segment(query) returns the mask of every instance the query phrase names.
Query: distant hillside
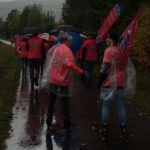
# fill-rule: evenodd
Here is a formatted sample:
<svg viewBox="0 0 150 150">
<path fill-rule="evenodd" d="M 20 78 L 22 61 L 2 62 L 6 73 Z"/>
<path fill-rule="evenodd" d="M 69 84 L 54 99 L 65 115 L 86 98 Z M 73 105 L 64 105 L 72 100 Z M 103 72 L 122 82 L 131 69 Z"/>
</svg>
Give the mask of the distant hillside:
<svg viewBox="0 0 150 150">
<path fill-rule="evenodd" d="M 62 5 L 62 3 L 66 0 L 11 0 L 7 2 L 1 2 L 2 0 L 0 2 L 0 17 L 3 17 L 5 19 L 7 16 L 8 12 L 12 11 L 10 10 L 17 8 L 15 9 L 21 10 L 27 5 L 35 3 L 39 3 L 43 5 L 43 10 L 46 11 L 51 10 L 55 13 L 57 20 L 61 17 Z"/>
</svg>

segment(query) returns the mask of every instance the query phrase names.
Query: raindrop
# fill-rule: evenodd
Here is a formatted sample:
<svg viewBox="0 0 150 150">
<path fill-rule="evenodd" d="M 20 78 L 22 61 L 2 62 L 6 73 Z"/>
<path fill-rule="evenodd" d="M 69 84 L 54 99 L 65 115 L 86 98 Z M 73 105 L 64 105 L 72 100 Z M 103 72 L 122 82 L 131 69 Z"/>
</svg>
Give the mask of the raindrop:
<svg viewBox="0 0 150 150">
<path fill-rule="evenodd" d="M 83 143 L 82 142 L 81 146 L 87 146 L 87 144 Z"/>
<path fill-rule="evenodd" d="M 22 110 L 26 110 L 26 107 L 23 107 Z"/>
<path fill-rule="evenodd" d="M 20 107 L 16 107 L 16 110 L 20 109 L 18 108 Z"/>
<path fill-rule="evenodd" d="M 98 99 L 97 103 L 99 104 L 100 102 Z"/>
<path fill-rule="evenodd" d="M 96 128 L 97 127 L 92 127 L 92 130 L 95 130 Z"/>
<path fill-rule="evenodd" d="M 133 133 L 132 135 L 131 133 L 130 137 L 134 137 Z"/>
<path fill-rule="evenodd" d="M 131 104 L 130 100 L 129 102 L 128 100 L 128 104 Z"/>
<path fill-rule="evenodd" d="M 13 130 L 13 129 L 11 129 L 10 131 L 12 134 Z"/>
</svg>

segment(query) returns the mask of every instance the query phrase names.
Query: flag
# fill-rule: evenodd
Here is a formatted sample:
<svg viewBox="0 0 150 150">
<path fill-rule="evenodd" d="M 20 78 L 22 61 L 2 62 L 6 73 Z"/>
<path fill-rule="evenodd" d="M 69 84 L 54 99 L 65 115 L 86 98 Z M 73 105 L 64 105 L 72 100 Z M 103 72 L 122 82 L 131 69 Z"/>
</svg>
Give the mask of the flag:
<svg viewBox="0 0 150 150">
<path fill-rule="evenodd" d="M 137 30 L 137 26 L 140 19 L 141 12 L 141 8 L 139 8 L 136 13 L 133 19 L 125 30 L 121 36 L 120 41 L 119 39 L 119 43 L 120 49 L 123 55 L 123 58 L 122 59 L 126 62 L 127 62 L 130 52 L 130 50 L 133 44 L 134 38 L 135 40 L 135 35 Z"/>
<path fill-rule="evenodd" d="M 104 22 L 100 28 L 98 32 L 96 42 L 99 43 L 103 42 L 103 41 L 106 37 L 107 34 L 110 29 L 120 16 L 122 11 L 125 9 L 128 3 L 128 0 L 125 2 L 119 2 L 113 6 L 109 13 Z"/>
</svg>

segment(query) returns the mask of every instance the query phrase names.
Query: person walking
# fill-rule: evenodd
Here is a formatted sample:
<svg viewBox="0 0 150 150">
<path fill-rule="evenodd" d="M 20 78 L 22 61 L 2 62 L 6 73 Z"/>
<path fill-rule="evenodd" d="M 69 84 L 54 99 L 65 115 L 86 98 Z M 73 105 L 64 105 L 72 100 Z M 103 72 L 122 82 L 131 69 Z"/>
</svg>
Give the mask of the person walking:
<svg viewBox="0 0 150 150">
<path fill-rule="evenodd" d="M 38 37 L 38 33 L 37 32 L 33 32 L 33 33 L 32 37 L 28 40 L 28 57 L 30 69 L 30 73 L 31 87 L 33 89 L 35 84 L 36 87 L 38 87 L 38 83 L 40 71 L 41 60 L 44 60 L 46 56 L 45 55 L 44 43 L 43 40 Z"/>
<path fill-rule="evenodd" d="M 19 48 L 19 52 L 21 60 L 22 72 L 24 74 L 26 74 L 27 70 L 27 66 L 28 60 L 27 61 L 28 54 L 27 45 L 27 41 L 24 37 L 20 43 Z"/>
<path fill-rule="evenodd" d="M 94 34 L 92 33 L 90 33 L 87 37 L 87 38 L 84 42 L 82 46 L 82 58 L 81 56 L 82 61 L 82 65 L 84 69 L 86 75 L 86 79 L 83 75 L 82 80 L 82 82 L 86 82 L 86 85 L 90 86 L 92 81 L 92 77 L 94 69 L 95 64 L 97 60 L 97 56 L 98 52 L 96 45 L 96 42 L 94 38 Z"/>
<path fill-rule="evenodd" d="M 63 116 L 64 124 L 64 129 L 65 127 L 66 131 L 70 131 L 70 125 L 69 106 L 69 87 L 71 80 L 71 74 L 72 70 L 73 70 L 81 74 L 83 74 L 83 70 L 76 66 L 75 63 L 75 59 L 73 54 L 70 48 L 69 47 L 72 41 L 72 37 L 71 37 L 66 34 L 64 34 L 60 39 L 60 43 L 55 49 L 51 58 L 51 61 L 49 65 L 51 65 L 50 69 L 49 78 L 50 91 L 49 96 L 49 102 L 47 118 L 47 122 L 48 130 L 52 128 L 52 121 L 54 112 L 54 108 L 57 97 L 58 96 L 60 97 L 62 105 Z"/>
<path fill-rule="evenodd" d="M 46 57 L 48 52 L 55 44 L 54 40 L 53 42 L 51 41 L 43 40 L 44 42 L 44 46 Z M 43 74 L 43 68 L 45 63 L 45 59 L 42 59 L 41 62 L 41 78 Z"/>
<path fill-rule="evenodd" d="M 120 128 L 121 130 L 121 135 L 126 143 L 128 140 L 127 134 L 127 130 L 126 113 L 124 103 L 125 80 L 125 75 L 126 65 L 121 58 L 122 58 L 122 54 L 117 44 L 119 39 L 119 37 L 116 33 L 112 32 L 113 33 L 109 33 L 107 37 L 107 42 L 108 48 L 105 50 L 104 55 L 103 61 L 100 72 L 99 85 L 100 90 L 101 88 L 101 96 L 103 100 L 102 113 L 102 125 L 101 132 L 102 140 L 105 141 L 107 140 L 108 129 L 109 121 L 109 113 L 111 104 L 113 101 L 114 100 L 118 112 Z"/>
</svg>

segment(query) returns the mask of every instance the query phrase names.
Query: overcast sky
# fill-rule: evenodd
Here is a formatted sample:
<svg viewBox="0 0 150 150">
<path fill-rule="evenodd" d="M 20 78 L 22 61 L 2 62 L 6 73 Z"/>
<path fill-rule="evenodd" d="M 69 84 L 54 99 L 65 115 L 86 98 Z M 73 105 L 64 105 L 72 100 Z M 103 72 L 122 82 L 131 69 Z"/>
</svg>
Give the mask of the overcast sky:
<svg viewBox="0 0 150 150">
<path fill-rule="evenodd" d="M 39 3 L 43 5 L 44 12 L 45 11 L 47 11 L 52 10 L 56 16 L 58 21 L 59 17 L 60 19 L 62 7 L 63 2 L 65 2 L 65 0 L 0 0 L 0 17 L 6 18 L 8 13 L 13 9 L 16 9 L 21 10 L 27 5 L 35 3 Z"/>
<path fill-rule="evenodd" d="M 0 0 L 0 2 L 4 2 L 11 1 L 16 1 L 14 0 Z"/>
</svg>

